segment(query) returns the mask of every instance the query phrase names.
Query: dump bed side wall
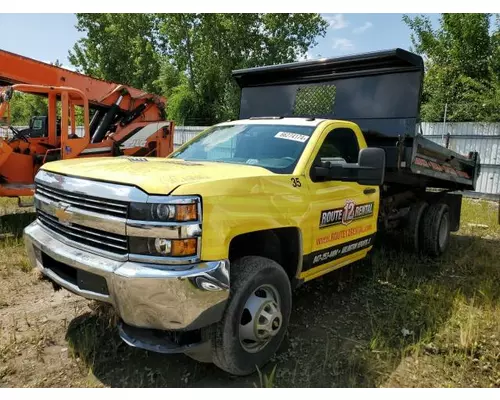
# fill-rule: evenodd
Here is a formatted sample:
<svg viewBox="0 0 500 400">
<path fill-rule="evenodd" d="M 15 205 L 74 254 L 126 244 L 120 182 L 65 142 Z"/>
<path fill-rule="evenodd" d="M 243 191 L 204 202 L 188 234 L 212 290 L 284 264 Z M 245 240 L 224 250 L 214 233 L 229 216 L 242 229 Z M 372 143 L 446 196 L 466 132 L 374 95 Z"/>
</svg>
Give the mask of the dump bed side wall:
<svg viewBox="0 0 500 400">
<path fill-rule="evenodd" d="M 475 190 L 475 188 L 479 172 L 480 161 L 478 153 L 470 153 L 468 156 L 459 154 L 449 149 L 443 147 L 422 136 L 418 136 L 413 139 L 412 153 L 407 155 L 408 162 L 406 166 L 410 169 L 412 173 L 422 176 L 427 176 L 442 181 L 448 181 L 447 187 L 455 188 L 463 190 Z"/>
</svg>

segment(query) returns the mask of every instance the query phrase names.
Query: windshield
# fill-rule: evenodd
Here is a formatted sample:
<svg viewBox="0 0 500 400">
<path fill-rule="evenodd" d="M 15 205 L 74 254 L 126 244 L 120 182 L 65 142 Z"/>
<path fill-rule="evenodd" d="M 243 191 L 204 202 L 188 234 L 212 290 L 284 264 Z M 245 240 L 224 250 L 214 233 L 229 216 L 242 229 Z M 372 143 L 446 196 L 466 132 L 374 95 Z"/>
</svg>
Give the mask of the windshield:
<svg viewBox="0 0 500 400">
<path fill-rule="evenodd" d="M 253 165 L 262 167 L 276 173 L 292 173 L 315 127 L 307 126 L 274 125 L 256 124 L 237 124 L 233 125 L 216 126 L 199 135 L 196 139 L 184 148 L 173 153 L 169 158 L 177 158 L 189 161 L 206 161 Z"/>
</svg>

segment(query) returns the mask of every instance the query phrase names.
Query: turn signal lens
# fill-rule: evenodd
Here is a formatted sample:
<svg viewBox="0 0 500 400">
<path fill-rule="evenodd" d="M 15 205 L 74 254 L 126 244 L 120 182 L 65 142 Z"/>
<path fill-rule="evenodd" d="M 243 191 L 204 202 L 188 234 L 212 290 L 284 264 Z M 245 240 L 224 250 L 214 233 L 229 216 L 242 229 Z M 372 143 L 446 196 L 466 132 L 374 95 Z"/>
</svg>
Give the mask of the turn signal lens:
<svg viewBox="0 0 500 400">
<path fill-rule="evenodd" d="M 184 205 L 176 205 L 176 213 L 177 211 L 176 220 L 179 221 L 193 221 L 197 220 L 197 204 L 186 204 Z"/>
<path fill-rule="evenodd" d="M 197 254 L 197 238 L 191 239 L 172 240 L 171 243 L 172 243 L 171 254 L 173 256 L 189 256 Z"/>
</svg>

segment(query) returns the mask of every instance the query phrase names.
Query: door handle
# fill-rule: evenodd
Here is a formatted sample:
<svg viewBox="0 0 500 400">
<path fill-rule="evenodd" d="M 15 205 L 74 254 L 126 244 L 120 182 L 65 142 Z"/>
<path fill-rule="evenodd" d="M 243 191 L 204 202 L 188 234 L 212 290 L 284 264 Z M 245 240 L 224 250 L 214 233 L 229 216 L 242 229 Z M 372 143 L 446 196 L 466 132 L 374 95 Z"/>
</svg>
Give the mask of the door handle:
<svg viewBox="0 0 500 400">
<path fill-rule="evenodd" d="M 376 192 L 376 189 L 372 188 L 367 188 L 365 189 L 364 189 L 363 193 L 367 195 L 370 194 L 372 194 Z"/>
</svg>

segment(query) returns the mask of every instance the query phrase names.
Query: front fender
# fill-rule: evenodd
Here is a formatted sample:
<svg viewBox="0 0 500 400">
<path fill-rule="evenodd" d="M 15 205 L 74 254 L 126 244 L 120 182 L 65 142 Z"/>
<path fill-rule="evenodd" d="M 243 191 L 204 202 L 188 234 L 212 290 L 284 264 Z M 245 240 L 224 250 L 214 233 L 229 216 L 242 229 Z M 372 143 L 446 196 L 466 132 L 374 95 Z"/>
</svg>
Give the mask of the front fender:
<svg viewBox="0 0 500 400">
<path fill-rule="evenodd" d="M 244 233 L 288 227 L 296 227 L 300 228 L 303 224 L 309 209 L 306 188 L 294 186 L 292 178 L 298 178 L 291 175 L 275 175 L 263 177 L 254 177 L 181 186 L 173 194 L 196 194 L 202 196 L 203 222 L 201 256 L 203 260 L 217 259 L 221 257 L 227 258 L 231 239 Z"/>
</svg>

